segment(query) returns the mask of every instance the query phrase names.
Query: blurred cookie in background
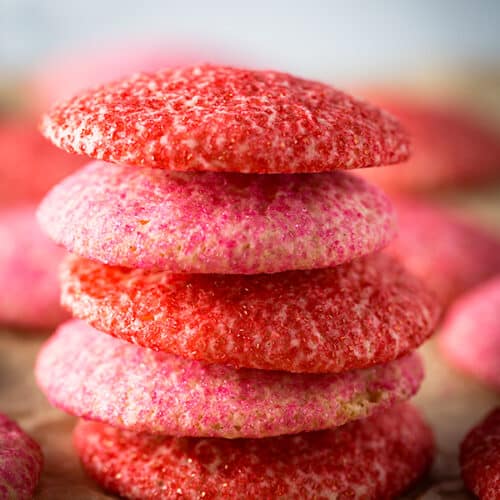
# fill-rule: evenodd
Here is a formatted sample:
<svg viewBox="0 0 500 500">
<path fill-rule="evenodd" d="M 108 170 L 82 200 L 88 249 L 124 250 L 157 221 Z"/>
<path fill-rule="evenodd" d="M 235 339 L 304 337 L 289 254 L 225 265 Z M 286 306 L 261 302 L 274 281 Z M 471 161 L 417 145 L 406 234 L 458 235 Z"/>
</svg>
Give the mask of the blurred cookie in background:
<svg viewBox="0 0 500 500">
<path fill-rule="evenodd" d="M 34 204 L 24 204 L 14 207 L 0 209 L 0 282 L 2 286 L 0 290 L 0 324 L 25 328 L 47 329 L 53 327 L 68 317 L 59 304 L 58 268 L 65 251 L 58 247 L 43 234 L 36 221 Z"/>
<path fill-rule="evenodd" d="M 38 202 L 48 191 L 55 184 L 84 164 L 86 160 L 76 155 L 72 155 L 62 151 L 51 144 L 38 132 L 35 120 L 26 117 L 10 116 L 0 122 L 0 208 L 23 202 Z"/>
<path fill-rule="evenodd" d="M 444 306 L 448 306 L 453 300 L 464 292 L 492 276 L 500 272 L 500 237 L 468 219 L 460 217 L 451 211 L 432 203 L 401 197 L 393 199 L 399 222 L 399 236 L 387 247 L 386 251 L 397 258 L 412 272 L 423 280 L 436 295 Z"/>
<path fill-rule="evenodd" d="M 28 118 L 10 115 L 0 122 L 0 282 L 2 286 L 0 292 L 0 324 L 11 327 L 46 329 L 53 327 L 67 316 L 59 304 L 58 266 L 65 252 L 44 236 L 38 226 L 35 216 L 36 204 L 53 185 L 85 162 L 80 157 L 63 152 L 54 147 L 39 134 L 34 121 Z"/>
<path fill-rule="evenodd" d="M 360 174 L 391 192 L 433 192 L 444 189 L 466 188 L 500 181 L 500 132 L 490 123 L 456 104 L 402 91 L 376 90 L 365 90 L 364 95 L 401 120 L 412 138 L 412 156 L 408 162 L 397 166 L 363 170 Z"/>
<path fill-rule="evenodd" d="M 67 315 L 59 304 L 59 292 L 58 273 L 59 265 L 65 252 L 46 237 L 38 226 L 35 216 L 35 205 L 28 204 L 11 208 L 5 208 L 0 211 L 0 282 L 2 286 L 0 292 L 0 324 L 25 328 L 48 329 L 60 323 Z"/>
<path fill-rule="evenodd" d="M 418 88 L 420 94 L 427 98 L 443 100 L 455 104 L 493 125 L 500 129 L 500 64 L 496 64 L 484 62 L 479 63 L 475 62 L 466 66 L 432 67 L 408 76 L 406 85 Z"/>
<path fill-rule="evenodd" d="M 466 293 L 457 300 L 450 309 L 443 323 L 442 332 L 439 338 L 439 344 L 443 353 L 450 362 L 462 370 L 500 392 L 500 275 Z"/>
</svg>

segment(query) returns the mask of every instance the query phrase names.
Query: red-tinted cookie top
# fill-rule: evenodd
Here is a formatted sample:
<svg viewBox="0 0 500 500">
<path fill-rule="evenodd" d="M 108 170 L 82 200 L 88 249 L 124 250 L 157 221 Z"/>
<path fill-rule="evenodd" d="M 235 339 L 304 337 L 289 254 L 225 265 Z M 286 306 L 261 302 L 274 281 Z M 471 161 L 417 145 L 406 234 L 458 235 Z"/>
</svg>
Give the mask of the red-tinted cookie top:
<svg viewBox="0 0 500 500">
<path fill-rule="evenodd" d="M 466 437 L 461 446 L 460 453 L 460 463 L 463 477 L 466 487 L 482 500 L 498 500 L 500 493 L 500 408 L 495 408 L 482 422 L 472 429 Z"/>
<path fill-rule="evenodd" d="M 406 160 L 409 155 L 408 137 L 395 119 L 377 108 L 324 84 L 273 71 L 259 71 L 207 65 L 142 74 L 91 90 L 58 105 L 45 115 L 42 124 L 43 134 L 61 148 L 111 162 L 184 171 L 228 171 L 250 173 L 283 173 L 316 172 L 392 164 Z"/>
<path fill-rule="evenodd" d="M 393 498 L 406 489 L 428 469 L 432 461 L 434 446 L 432 432 L 415 409 L 408 405 L 401 405 L 363 420 L 330 430 L 264 439 L 198 439 L 152 436 L 124 431 L 99 423 L 81 421 L 75 429 L 74 438 L 75 447 L 86 471 L 108 490 L 126 497 L 140 500 L 166 498 L 256 498 L 261 499 L 280 498 L 305 500 L 322 498 L 359 499 Z"/>
<path fill-rule="evenodd" d="M 431 334 L 441 312 L 433 294 L 394 259 L 384 254 L 373 254 L 340 266 L 315 270 L 253 275 L 179 274 L 113 267 L 74 256 L 68 258 L 62 269 L 62 301 L 74 316 L 84 320 L 96 328 L 133 343 L 193 359 L 241 367 L 298 372 L 338 372 L 371 366 L 395 359 L 416 348 Z"/>
</svg>

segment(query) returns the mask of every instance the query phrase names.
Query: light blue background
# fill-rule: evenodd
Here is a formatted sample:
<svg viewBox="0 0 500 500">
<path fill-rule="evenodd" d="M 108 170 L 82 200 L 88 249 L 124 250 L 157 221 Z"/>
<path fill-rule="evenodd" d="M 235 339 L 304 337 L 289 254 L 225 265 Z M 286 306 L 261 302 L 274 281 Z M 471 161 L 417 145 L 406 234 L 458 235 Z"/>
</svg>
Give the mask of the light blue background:
<svg viewBox="0 0 500 500">
<path fill-rule="evenodd" d="M 300 73 L 306 76 L 331 75 L 356 78 L 412 70 L 427 65 L 444 63 L 451 64 L 480 59 L 500 60 L 500 0 L 342 1 L 247 1 L 91 0 L 0 0 L 0 68 L 25 69 L 51 53 L 108 39 L 123 40 L 128 37 L 141 38 L 193 40 L 200 45 L 208 44 L 251 58 L 258 64 Z"/>
</svg>

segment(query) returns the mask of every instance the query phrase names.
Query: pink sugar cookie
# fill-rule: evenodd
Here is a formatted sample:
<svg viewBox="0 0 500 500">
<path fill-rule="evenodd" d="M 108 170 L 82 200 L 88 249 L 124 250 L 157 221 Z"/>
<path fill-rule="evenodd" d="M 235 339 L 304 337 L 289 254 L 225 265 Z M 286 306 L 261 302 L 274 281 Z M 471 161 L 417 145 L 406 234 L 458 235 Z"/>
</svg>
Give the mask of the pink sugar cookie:
<svg viewBox="0 0 500 500">
<path fill-rule="evenodd" d="M 183 275 L 110 266 L 69 255 L 61 269 L 62 303 L 77 317 L 86 321 L 96 328 L 133 343 L 193 359 L 241 367 L 298 372 L 339 372 L 387 362 L 415 349 L 431 334 L 441 312 L 434 296 L 393 258 L 379 252 L 336 267 L 316 270 L 254 275 Z"/>
<path fill-rule="evenodd" d="M 298 499 L 339 498 L 394 498 L 405 490 L 429 469 L 434 455 L 434 442 L 432 432 L 415 409 L 408 405 L 399 405 L 363 420 L 350 423 L 337 429 L 262 439 L 241 439 L 237 440 L 182 438 L 137 434 L 94 422 L 79 421 L 74 433 L 74 444 L 86 471 L 107 490 L 128 498 L 141 500 L 176 497 L 213 499 L 218 498 Z"/>
<path fill-rule="evenodd" d="M 444 322 L 439 339 L 442 350 L 449 360 L 465 371 L 473 375 L 488 384 L 500 390 L 500 275 L 494 279 L 478 287 L 459 298 L 452 306 Z"/>
<path fill-rule="evenodd" d="M 498 500 L 500 495 L 500 408 L 496 408 L 480 423 L 470 431 L 461 445 L 460 454 L 460 463 L 464 482 L 467 488 L 482 500 Z"/>
<path fill-rule="evenodd" d="M 412 155 L 409 161 L 394 168 L 369 169 L 359 172 L 362 176 L 389 191 L 396 192 L 404 191 L 409 192 L 435 190 L 445 187 L 468 186 L 500 179 L 500 134 L 463 110 L 444 106 L 407 96 L 396 96 L 392 95 L 368 95 L 368 99 L 378 104 L 398 118 L 410 133 L 412 140 Z"/>
<path fill-rule="evenodd" d="M 295 175 L 257 175 L 202 172 L 196 173 L 167 172 L 160 169 L 137 168 L 94 162 L 57 185 L 44 199 L 38 213 L 42 227 L 57 242 L 78 255 L 108 264 L 136 268 L 164 269 L 170 272 L 252 274 L 333 266 L 373 252 L 386 245 L 394 236 L 394 217 L 391 205 L 385 195 L 355 176 L 342 172 Z"/>
<path fill-rule="evenodd" d="M 443 209 L 424 202 L 401 198 L 393 201 L 398 216 L 399 236 L 387 247 L 386 251 L 401 261 L 409 270 L 423 281 L 439 298 L 443 305 L 448 305 L 463 292 L 490 277 L 500 272 L 500 239 L 482 228 L 450 214 Z"/>
<path fill-rule="evenodd" d="M 22 430 L 19 426 L 4 415 L 0 413 L 0 498 L 7 500 L 31 500 L 40 477 L 43 463 L 43 457 L 42 452 L 38 444 Z"/>
<path fill-rule="evenodd" d="M 59 304 L 60 289 L 57 277 L 60 263 L 65 252 L 58 247 L 41 232 L 36 221 L 34 205 L 22 205 L 7 209 L 0 209 L 0 282 L 2 286 L 0 293 L 0 323 L 16 326 L 42 328 L 52 328 L 68 316 Z"/>
<path fill-rule="evenodd" d="M 291 374 L 284 372 L 243 369 L 239 370 L 223 365 L 209 365 L 139 347 L 104 334 L 79 321 L 72 321 L 62 325 L 40 352 L 36 367 L 36 375 L 39 385 L 52 404 L 72 414 L 134 431 L 180 436 L 219 437 L 231 438 L 246 437 L 262 437 L 328 428 L 361 418 L 408 398 L 419 388 L 423 375 L 422 366 L 417 354 L 367 369 L 336 374 Z"/>
<path fill-rule="evenodd" d="M 293 173 L 330 171 L 334 169 L 348 169 L 396 163 L 406 160 L 409 154 L 408 137 L 395 119 L 376 108 L 327 85 L 272 71 L 259 71 L 211 65 L 202 65 L 138 75 L 88 91 L 68 101 L 60 103 L 43 117 L 42 131 L 54 144 L 68 151 L 116 163 L 184 171 L 225 171 L 251 173 Z"/>
<path fill-rule="evenodd" d="M 17 119 L 0 121 L 0 207 L 8 206 L 19 203 L 38 202 L 54 184 L 58 182 L 75 170 L 84 163 L 83 158 L 68 154 L 55 147 L 40 134 L 36 127 L 36 123 L 26 120 Z"/>
</svg>

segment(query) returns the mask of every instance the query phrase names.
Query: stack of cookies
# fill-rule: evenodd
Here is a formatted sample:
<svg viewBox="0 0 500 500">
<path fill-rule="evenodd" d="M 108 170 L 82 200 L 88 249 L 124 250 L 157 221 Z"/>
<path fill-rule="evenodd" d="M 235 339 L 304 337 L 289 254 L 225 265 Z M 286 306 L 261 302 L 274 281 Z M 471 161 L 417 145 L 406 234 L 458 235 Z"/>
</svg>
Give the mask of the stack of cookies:
<svg viewBox="0 0 500 500">
<path fill-rule="evenodd" d="M 366 181 L 341 170 L 401 162 L 408 157 L 408 139 L 394 118 L 331 87 L 273 71 L 254 71 L 205 65 L 139 75 L 95 89 L 58 105 L 43 118 L 42 132 L 60 148 L 98 159 L 56 186 L 41 204 L 38 217 L 47 234 L 71 252 L 62 269 L 62 302 L 77 319 L 62 325 L 40 352 L 36 369 L 38 383 L 53 405 L 82 418 L 75 431 L 75 445 L 86 471 L 108 490 L 130 498 L 247 498 L 392 497 L 406 488 L 429 467 L 433 449 L 431 432 L 415 410 L 403 402 L 417 391 L 424 373 L 415 349 L 431 334 L 439 313 L 434 297 L 392 258 L 378 252 L 395 236 L 394 212 L 385 195 Z"/>
</svg>

